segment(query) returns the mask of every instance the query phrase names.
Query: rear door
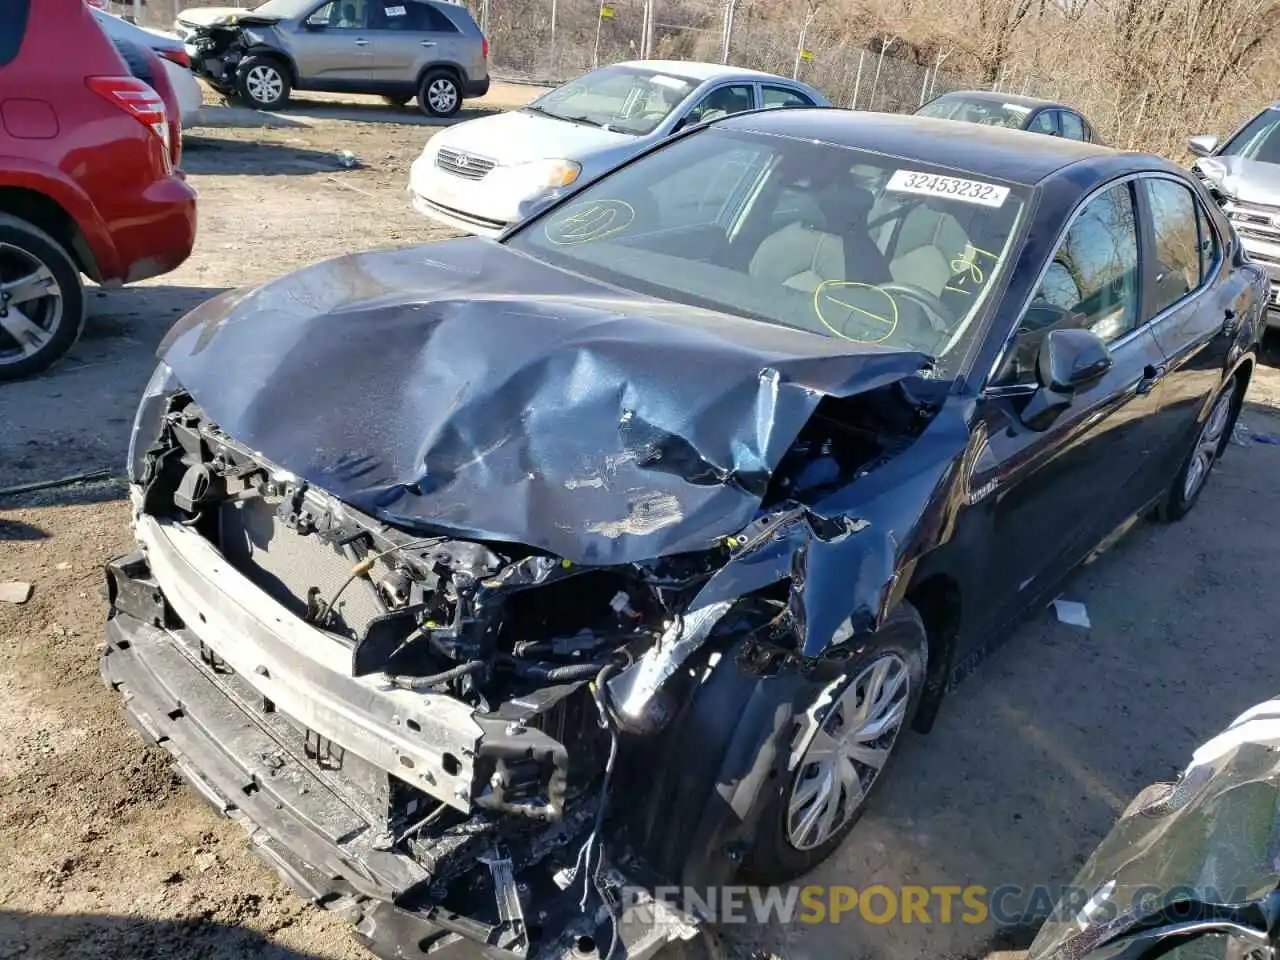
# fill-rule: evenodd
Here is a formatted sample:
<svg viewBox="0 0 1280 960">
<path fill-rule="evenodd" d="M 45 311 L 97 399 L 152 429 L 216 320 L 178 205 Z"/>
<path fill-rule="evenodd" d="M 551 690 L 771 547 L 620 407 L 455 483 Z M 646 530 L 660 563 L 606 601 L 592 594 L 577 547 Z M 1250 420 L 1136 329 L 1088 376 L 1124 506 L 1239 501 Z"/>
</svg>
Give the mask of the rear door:
<svg viewBox="0 0 1280 960">
<path fill-rule="evenodd" d="M 369 82 L 372 53 L 372 33 L 369 27 L 370 8 L 376 0 L 329 0 L 310 14 L 293 38 L 292 51 L 298 70 L 300 85 L 306 88 L 326 90 L 358 90 Z"/>
<path fill-rule="evenodd" d="M 375 84 L 415 86 L 420 71 L 429 64 L 441 62 L 459 64 L 464 63 L 461 32 L 443 12 L 420 0 L 370 0 L 374 7 L 375 29 L 372 60 L 372 78 Z"/>
<path fill-rule="evenodd" d="M 1234 342 L 1234 330 L 1252 307 L 1247 280 L 1233 271 L 1223 254 L 1224 243 L 1201 200 L 1190 184 L 1175 175 L 1151 174 L 1140 180 L 1150 251 L 1144 309 L 1166 358 L 1165 371 L 1171 402 L 1166 411 L 1170 429 L 1181 442 L 1172 444 L 1166 455 L 1166 471 L 1171 475 L 1180 468 L 1199 414 L 1218 388 Z"/>
</svg>

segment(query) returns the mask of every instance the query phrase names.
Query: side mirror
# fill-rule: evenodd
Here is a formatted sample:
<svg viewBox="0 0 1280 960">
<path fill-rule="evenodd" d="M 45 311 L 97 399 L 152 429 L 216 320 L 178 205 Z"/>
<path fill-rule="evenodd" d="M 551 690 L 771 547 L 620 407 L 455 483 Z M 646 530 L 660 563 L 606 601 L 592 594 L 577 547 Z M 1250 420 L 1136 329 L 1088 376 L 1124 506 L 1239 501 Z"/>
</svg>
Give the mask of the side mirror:
<svg viewBox="0 0 1280 960">
<path fill-rule="evenodd" d="M 1022 422 L 1031 429 L 1045 430 L 1060 413 L 1070 405 L 1073 394 L 1081 388 L 1098 380 L 1110 370 L 1114 361 L 1105 343 L 1096 334 L 1084 329 L 1069 328 L 1049 331 L 1041 344 L 1036 360 L 1037 376 L 1041 385 L 1021 413 Z"/>
<path fill-rule="evenodd" d="M 326 29 L 328 25 L 325 20 L 309 19 L 303 20 L 303 28 L 309 31 L 317 31 Z"/>
<path fill-rule="evenodd" d="M 1188 149 L 1192 154 L 1202 157 L 1208 157 L 1212 155 L 1219 145 L 1219 139 L 1215 136 L 1206 134 L 1192 137 L 1188 141 Z"/>
</svg>

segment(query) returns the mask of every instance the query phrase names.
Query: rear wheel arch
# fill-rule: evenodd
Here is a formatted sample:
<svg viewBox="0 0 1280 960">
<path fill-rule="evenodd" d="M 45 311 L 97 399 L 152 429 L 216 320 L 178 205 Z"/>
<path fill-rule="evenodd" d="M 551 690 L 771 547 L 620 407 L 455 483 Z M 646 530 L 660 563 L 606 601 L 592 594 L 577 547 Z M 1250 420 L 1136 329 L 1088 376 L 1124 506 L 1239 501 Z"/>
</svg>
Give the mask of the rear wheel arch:
<svg viewBox="0 0 1280 960">
<path fill-rule="evenodd" d="M 71 256 L 80 272 L 97 282 L 101 282 L 98 265 L 76 220 L 58 202 L 42 192 L 24 187 L 6 186 L 0 185 L 0 214 L 7 214 L 25 221 L 39 228 L 63 246 Z"/>
<path fill-rule="evenodd" d="M 443 71 L 451 74 L 458 83 L 460 92 L 465 93 L 468 80 L 466 72 L 461 65 L 452 62 L 439 61 L 428 63 L 420 69 L 417 75 L 414 88 L 415 92 L 421 89 L 422 83 L 429 73 Z"/>
</svg>

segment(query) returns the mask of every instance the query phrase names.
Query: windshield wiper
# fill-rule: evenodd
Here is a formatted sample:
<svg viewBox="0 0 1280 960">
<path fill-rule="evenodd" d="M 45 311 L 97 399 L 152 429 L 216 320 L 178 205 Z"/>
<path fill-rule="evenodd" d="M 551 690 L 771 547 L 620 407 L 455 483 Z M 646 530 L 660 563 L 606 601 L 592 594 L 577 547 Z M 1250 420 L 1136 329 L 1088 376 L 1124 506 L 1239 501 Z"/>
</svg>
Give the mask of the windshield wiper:
<svg viewBox="0 0 1280 960">
<path fill-rule="evenodd" d="M 584 116 L 568 116 L 552 112 L 533 104 L 528 104 L 523 109 L 527 111 L 543 115 L 551 118 L 596 127 L 604 126 L 603 125 Z"/>
</svg>

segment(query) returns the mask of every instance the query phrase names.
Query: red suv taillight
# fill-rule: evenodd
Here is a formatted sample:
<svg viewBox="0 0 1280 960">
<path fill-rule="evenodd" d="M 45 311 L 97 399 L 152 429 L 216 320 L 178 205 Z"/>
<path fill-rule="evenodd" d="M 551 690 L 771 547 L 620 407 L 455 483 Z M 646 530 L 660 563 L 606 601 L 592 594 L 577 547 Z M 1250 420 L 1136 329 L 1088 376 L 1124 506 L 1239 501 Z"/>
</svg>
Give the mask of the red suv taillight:
<svg viewBox="0 0 1280 960">
<path fill-rule="evenodd" d="M 170 158 L 170 142 L 171 138 L 164 101 L 157 92 L 144 82 L 134 77 L 88 77 L 85 84 L 93 91 L 135 118 L 161 139 L 164 145 L 166 158 Z"/>
<path fill-rule="evenodd" d="M 482 36 L 482 57 L 488 60 L 490 47 L 487 36 Z"/>
<path fill-rule="evenodd" d="M 160 50 L 154 50 L 158 56 L 187 69 L 191 69 L 191 61 L 190 57 L 185 50 L 179 49 L 168 49 Z"/>
</svg>

